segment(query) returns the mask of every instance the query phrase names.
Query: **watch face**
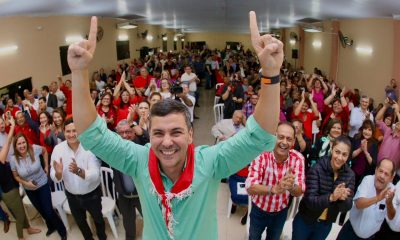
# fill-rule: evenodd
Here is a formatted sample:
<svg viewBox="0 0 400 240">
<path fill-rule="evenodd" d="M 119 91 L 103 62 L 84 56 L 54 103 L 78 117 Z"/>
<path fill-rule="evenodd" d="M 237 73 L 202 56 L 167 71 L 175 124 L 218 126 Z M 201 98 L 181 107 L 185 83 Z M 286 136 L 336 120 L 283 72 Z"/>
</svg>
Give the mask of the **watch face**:
<svg viewBox="0 0 400 240">
<path fill-rule="evenodd" d="M 100 26 L 98 26 L 97 35 L 96 39 L 97 37 L 97 42 L 99 42 L 103 37 L 104 33 L 104 29 Z"/>
</svg>

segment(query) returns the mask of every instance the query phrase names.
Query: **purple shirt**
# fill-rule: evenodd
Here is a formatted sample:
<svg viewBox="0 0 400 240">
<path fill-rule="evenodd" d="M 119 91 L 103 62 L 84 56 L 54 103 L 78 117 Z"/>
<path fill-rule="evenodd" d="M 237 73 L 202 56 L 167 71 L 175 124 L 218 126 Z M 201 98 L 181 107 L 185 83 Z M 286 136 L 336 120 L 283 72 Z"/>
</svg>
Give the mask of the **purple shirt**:
<svg viewBox="0 0 400 240">
<path fill-rule="evenodd" d="M 400 136 L 398 136 L 394 135 L 392 129 L 387 126 L 386 125 L 383 121 L 377 121 L 376 123 L 377 127 L 379 127 L 382 132 L 384 136 L 383 140 L 380 147 L 378 155 L 378 162 L 379 162 L 383 159 L 388 159 L 392 160 L 395 164 L 396 166 L 396 170 L 399 169 L 400 165 Z"/>
</svg>

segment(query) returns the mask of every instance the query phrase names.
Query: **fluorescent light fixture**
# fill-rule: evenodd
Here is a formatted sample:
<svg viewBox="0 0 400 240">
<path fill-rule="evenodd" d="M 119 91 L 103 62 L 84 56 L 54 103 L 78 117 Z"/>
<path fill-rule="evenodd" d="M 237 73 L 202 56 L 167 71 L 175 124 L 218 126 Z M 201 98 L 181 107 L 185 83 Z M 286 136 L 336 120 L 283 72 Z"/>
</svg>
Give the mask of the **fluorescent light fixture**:
<svg viewBox="0 0 400 240">
<path fill-rule="evenodd" d="M 78 35 L 70 35 L 72 36 L 68 36 L 65 38 L 65 42 L 68 44 L 71 44 L 79 42 L 85 39 L 82 36 Z"/>
<path fill-rule="evenodd" d="M 167 38 L 169 37 L 166 36 L 162 37 L 163 42 L 164 41 L 167 41 L 169 39 Z"/>
<path fill-rule="evenodd" d="M 357 52 L 361 54 L 371 55 L 373 51 L 373 49 L 371 47 L 367 46 L 357 46 L 356 49 Z"/>
<path fill-rule="evenodd" d="M 146 38 L 148 41 L 152 41 L 153 40 L 153 36 L 149 35 L 147 35 Z"/>
<path fill-rule="evenodd" d="M 17 51 L 18 47 L 17 45 L 10 45 L 12 46 L 1 47 L 0 50 L 0 54 L 7 54 Z"/>
<path fill-rule="evenodd" d="M 121 41 L 125 41 L 129 40 L 129 36 L 126 34 L 122 34 L 118 35 L 118 40 Z"/>
<path fill-rule="evenodd" d="M 312 43 L 313 47 L 316 48 L 321 48 L 322 44 L 321 41 L 317 40 L 314 40 Z"/>
<path fill-rule="evenodd" d="M 122 23 L 118 23 L 117 26 L 118 29 L 133 29 L 138 27 L 138 25 L 128 22 L 124 22 Z"/>
<path fill-rule="evenodd" d="M 314 27 L 304 27 L 304 31 L 306 32 L 313 33 L 317 33 L 322 32 L 322 28 Z"/>
<path fill-rule="evenodd" d="M 289 45 L 295 45 L 296 44 L 296 40 L 294 39 L 290 39 L 289 43 L 291 44 Z"/>
</svg>

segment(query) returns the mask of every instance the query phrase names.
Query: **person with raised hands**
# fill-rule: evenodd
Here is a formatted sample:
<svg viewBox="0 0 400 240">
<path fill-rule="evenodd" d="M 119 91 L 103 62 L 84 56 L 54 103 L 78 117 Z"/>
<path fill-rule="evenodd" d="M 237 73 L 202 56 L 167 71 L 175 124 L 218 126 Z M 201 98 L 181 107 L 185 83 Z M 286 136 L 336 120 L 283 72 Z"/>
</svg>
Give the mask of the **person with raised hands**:
<svg viewBox="0 0 400 240">
<path fill-rule="evenodd" d="M 319 159 L 315 165 L 307 172 L 306 183 L 306 190 L 299 206 L 299 211 L 293 221 L 293 228 L 292 239 L 296 240 L 301 239 L 326 239 L 332 227 L 332 223 L 336 220 L 337 216 L 340 212 L 345 213 L 352 207 L 352 199 L 354 192 L 354 187 L 355 177 L 353 172 L 350 167 L 346 164 L 351 154 L 351 141 L 345 136 L 339 136 L 333 140 L 332 147 L 332 152 L 330 156 L 325 156 Z"/>
<path fill-rule="evenodd" d="M 279 119 L 279 74 L 283 59 L 283 43 L 269 35 L 260 36 L 254 12 L 250 12 L 250 27 L 252 43 L 262 66 L 261 76 L 262 86 L 260 92 L 261 97 L 253 115 L 247 122 L 246 127 L 233 137 L 214 146 L 202 146 L 195 148 L 193 142 L 193 129 L 190 123 L 190 115 L 185 105 L 177 101 L 168 99 L 154 104 L 151 109 L 149 125 L 150 144 L 143 146 L 124 140 L 116 134 L 108 130 L 105 121 L 97 115 L 95 108 L 90 100 L 88 67 L 94 56 L 96 45 L 97 18 L 92 16 L 89 38 L 78 43 L 70 45 L 68 52 L 68 62 L 72 72 L 73 112 L 77 130 L 81 144 L 85 149 L 89 150 L 113 167 L 133 178 L 141 199 L 144 223 L 143 239 L 218 239 L 216 208 L 216 201 L 220 180 L 236 172 L 248 164 L 263 151 L 271 151 L 275 144 L 275 132 Z"/>
</svg>

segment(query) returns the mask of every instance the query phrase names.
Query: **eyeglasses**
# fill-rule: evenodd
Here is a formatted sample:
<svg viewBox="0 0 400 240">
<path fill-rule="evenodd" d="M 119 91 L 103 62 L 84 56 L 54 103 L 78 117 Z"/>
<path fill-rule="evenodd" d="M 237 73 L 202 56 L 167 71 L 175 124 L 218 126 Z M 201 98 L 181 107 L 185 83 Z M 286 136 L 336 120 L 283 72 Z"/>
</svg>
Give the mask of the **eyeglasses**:
<svg viewBox="0 0 400 240">
<path fill-rule="evenodd" d="M 132 131 L 131 130 L 128 130 L 124 131 L 118 131 L 118 134 L 121 135 L 127 135 L 132 133 Z"/>
</svg>

